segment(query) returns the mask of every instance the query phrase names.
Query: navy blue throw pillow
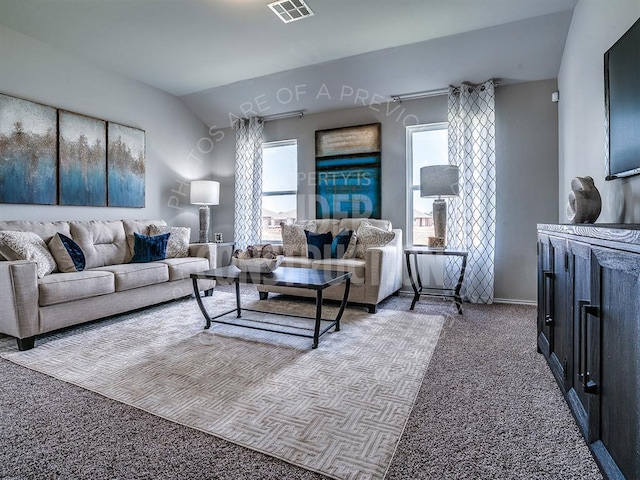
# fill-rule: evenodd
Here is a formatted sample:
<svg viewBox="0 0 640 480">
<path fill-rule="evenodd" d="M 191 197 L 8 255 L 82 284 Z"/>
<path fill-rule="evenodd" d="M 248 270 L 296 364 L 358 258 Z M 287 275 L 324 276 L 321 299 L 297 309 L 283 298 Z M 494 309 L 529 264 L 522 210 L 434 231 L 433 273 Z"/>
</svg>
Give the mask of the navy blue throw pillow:
<svg viewBox="0 0 640 480">
<path fill-rule="evenodd" d="M 313 259 L 319 259 L 330 258 L 331 252 L 331 246 L 333 238 L 332 233 L 328 232 L 324 234 L 320 234 L 304 230 L 307 240 L 307 244 L 308 258 Z"/>
<path fill-rule="evenodd" d="M 342 229 L 333 239 L 331 246 L 331 258 L 341 259 L 344 255 L 353 234 L 353 230 Z"/>
<path fill-rule="evenodd" d="M 146 263 L 165 259 L 168 239 L 169 239 L 170 233 L 153 236 L 148 236 L 134 233 L 134 254 L 130 263 Z"/>
</svg>

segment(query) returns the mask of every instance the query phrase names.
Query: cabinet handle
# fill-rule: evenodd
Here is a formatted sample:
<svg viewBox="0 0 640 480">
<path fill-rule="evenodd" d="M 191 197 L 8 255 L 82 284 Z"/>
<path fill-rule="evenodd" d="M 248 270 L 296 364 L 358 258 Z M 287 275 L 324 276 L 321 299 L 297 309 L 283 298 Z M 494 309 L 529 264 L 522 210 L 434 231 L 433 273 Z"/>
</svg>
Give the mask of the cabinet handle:
<svg viewBox="0 0 640 480">
<path fill-rule="evenodd" d="M 586 302 L 580 302 L 580 318 L 581 348 L 582 352 L 580 357 L 584 362 L 580 369 L 580 374 L 582 381 L 583 391 L 588 394 L 594 394 L 598 392 L 598 384 L 590 378 L 591 374 L 588 370 L 589 365 L 588 344 L 588 330 L 587 315 L 591 315 L 595 317 L 599 317 L 599 308 L 596 306 L 590 305 Z"/>
<path fill-rule="evenodd" d="M 553 310 L 553 296 L 548 292 L 547 281 L 548 279 L 551 284 L 553 280 L 553 272 L 549 270 L 543 270 L 543 297 L 544 319 L 544 324 L 548 326 L 553 325 L 553 319 L 550 312 L 554 311 Z M 547 311 L 547 306 L 549 307 Z"/>
</svg>

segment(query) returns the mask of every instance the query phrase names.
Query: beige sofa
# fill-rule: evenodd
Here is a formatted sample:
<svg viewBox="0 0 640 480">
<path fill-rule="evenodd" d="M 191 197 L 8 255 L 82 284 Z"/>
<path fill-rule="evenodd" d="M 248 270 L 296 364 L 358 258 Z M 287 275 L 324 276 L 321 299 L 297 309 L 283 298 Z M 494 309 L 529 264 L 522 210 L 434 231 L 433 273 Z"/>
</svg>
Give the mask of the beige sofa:
<svg viewBox="0 0 640 480">
<path fill-rule="evenodd" d="M 403 256 L 402 229 L 392 229 L 390 221 L 384 220 L 365 219 L 373 225 L 395 233 L 395 238 L 388 244 L 382 247 L 373 247 L 366 250 L 364 259 L 357 258 L 312 260 L 304 256 L 287 256 L 283 259 L 282 266 L 304 268 L 312 268 L 325 270 L 348 271 L 352 272 L 351 283 L 348 301 L 353 304 L 366 305 L 370 313 L 375 313 L 380 302 L 389 296 L 398 292 L 402 286 L 402 260 Z M 331 231 L 334 236 L 343 229 L 357 231 L 362 219 L 321 219 L 296 222 L 296 225 L 304 226 L 310 222 L 316 223 L 316 233 L 325 233 Z M 315 297 L 315 291 L 297 288 L 257 285 L 261 299 L 266 299 L 269 292 L 291 295 Z M 324 299 L 342 300 L 344 291 L 344 283 L 329 288 L 323 292 Z M 276 245 L 276 253 L 283 254 L 282 246 Z"/>
<path fill-rule="evenodd" d="M 189 256 L 147 263 L 128 263 L 133 254 L 134 232 L 149 235 L 149 224 L 166 225 L 163 221 L 156 220 L 134 221 L 115 221 L 48 222 L 0 221 L 0 230 L 28 231 L 36 233 L 47 243 L 58 231 L 73 239 L 83 250 L 87 266 L 84 271 L 69 273 L 53 273 L 38 279 L 35 262 L 21 260 L 13 261 L 0 260 L 0 333 L 17 338 L 18 348 L 22 350 L 33 348 L 36 335 L 190 295 L 192 291 L 191 273 L 214 268 L 216 264 L 216 249 L 206 244 L 193 244 L 189 246 Z M 215 282 L 203 280 L 198 285 L 205 291 L 209 291 L 215 286 Z"/>
</svg>

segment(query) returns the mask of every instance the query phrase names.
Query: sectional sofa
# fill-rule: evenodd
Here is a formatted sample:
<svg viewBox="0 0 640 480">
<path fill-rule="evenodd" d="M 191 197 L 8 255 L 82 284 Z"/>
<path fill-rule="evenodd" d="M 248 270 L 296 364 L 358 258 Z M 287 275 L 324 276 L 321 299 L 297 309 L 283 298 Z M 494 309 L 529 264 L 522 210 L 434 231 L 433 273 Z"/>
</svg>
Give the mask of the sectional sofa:
<svg viewBox="0 0 640 480">
<path fill-rule="evenodd" d="M 167 225 L 163 220 L 47 222 L 0 221 L 0 230 L 34 232 L 47 243 L 59 232 L 80 245 L 86 261 L 86 269 L 69 273 L 54 272 L 39 279 L 36 262 L 23 260 L 7 260 L 4 256 L 0 262 L 0 333 L 15 337 L 20 350 L 32 349 L 37 335 L 66 327 L 152 305 L 192 294 L 192 283 L 188 275 L 216 267 L 216 249 L 207 244 L 193 244 L 188 246 L 188 256 L 143 263 L 129 263 L 133 255 L 135 233 L 149 235 L 149 225 Z M 215 286 L 215 282 L 202 280 L 200 285 L 204 291 L 209 291 Z"/>
</svg>

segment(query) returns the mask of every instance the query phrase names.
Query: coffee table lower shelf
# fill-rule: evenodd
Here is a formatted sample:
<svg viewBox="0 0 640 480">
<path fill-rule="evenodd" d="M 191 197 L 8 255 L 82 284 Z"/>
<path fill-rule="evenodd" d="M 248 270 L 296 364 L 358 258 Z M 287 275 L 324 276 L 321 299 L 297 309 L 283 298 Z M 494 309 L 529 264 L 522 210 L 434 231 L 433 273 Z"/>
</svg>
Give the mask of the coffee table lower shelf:
<svg viewBox="0 0 640 480">
<path fill-rule="evenodd" d="M 218 323 L 238 327 L 270 332 L 313 339 L 312 349 L 317 348 L 321 336 L 335 326 L 335 331 L 340 331 L 340 322 L 346 306 L 349 293 L 351 272 L 326 272 L 308 269 L 290 269 L 283 267 L 270 274 L 263 274 L 242 272 L 235 267 L 230 266 L 191 275 L 196 301 L 206 321 L 204 329 L 209 329 L 212 323 Z M 286 285 L 301 288 L 314 289 L 316 293 L 316 313 L 313 317 L 245 308 L 241 306 L 240 283 L 255 284 Z M 231 282 L 235 283 L 236 299 L 236 308 L 211 316 L 208 312 L 199 294 L 198 279 L 213 279 L 219 281 Z M 309 328 L 285 325 L 279 325 L 292 330 L 301 330 L 313 333 L 303 333 L 274 328 L 264 325 L 277 325 L 270 322 L 261 321 L 242 317 L 243 312 L 252 312 L 270 315 L 314 320 L 314 329 Z M 344 293 L 338 313 L 334 319 L 328 319 L 322 318 L 323 290 L 328 287 L 344 281 L 345 285 Z M 222 320 L 222 317 L 235 313 L 236 318 L 253 324 L 248 324 Z M 300 273 L 310 273 L 301 280 Z M 322 322 L 329 322 L 325 327 Z M 302 270 L 308 270 L 308 272 L 299 272 Z"/>
</svg>

